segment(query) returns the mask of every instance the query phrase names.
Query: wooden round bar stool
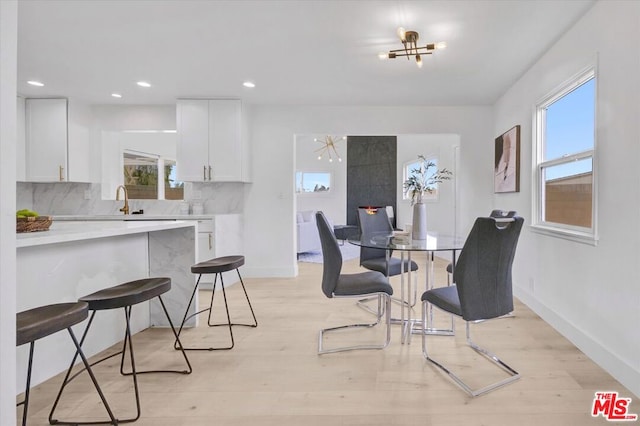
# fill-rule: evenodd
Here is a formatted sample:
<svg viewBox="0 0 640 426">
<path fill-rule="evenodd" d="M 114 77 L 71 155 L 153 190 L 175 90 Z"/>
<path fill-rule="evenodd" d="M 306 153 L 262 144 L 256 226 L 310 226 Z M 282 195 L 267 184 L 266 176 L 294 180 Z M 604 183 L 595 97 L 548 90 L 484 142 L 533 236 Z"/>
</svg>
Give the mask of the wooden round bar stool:
<svg viewBox="0 0 640 426">
<path fill-rule="evenodd" d="M 191 268 L 191 272 L 199 275 L 188 305 L 185 312 L 178 334 L 179 336 L 187 320 L 203 312 L 209 312 L 207 323 L 209 327 L 226 326 L 228 327 L 230 338 L 230 346 L 218 347 L 195 347 L 183 348 L 186 350 L 228 350 L 234 348 L 234 340 L 232 326 L 236 326 L 257 327 L 258 323 L 241 276 L 239 269 L 244 264 L 245 260 L 244 256 L 240 255 L 232 255 L 212 259 L 195 264 Z M 253 318 L 253 324 L 232 323 L 230 316 L 222 272 L 236 270 L 247 302 Z M 199 285 L 201 278 L 203 274 L 215 274 L 211 299 L 209 307 L 190 315 L 188 313 Z M 216 285 L 218 277 L 220 278 L 227 319 L 227 323 L 211 323 L 211 318 L 214 299 L 216 292 Z"/>
<path fill-rule="evenodd" d="M 76 355 L 73 362 L 79 355 L 102 401 L 110 419 L 110 424 L 117 425 L 118 423 L 111 410 L 84 354 L 70 326 L 72 326 L 85 320 L 88 316 L 88 304 L 83 302 L 46 305 L 18 313 L 16 317 L 16 345 L 20 346 L 30 342 L 27 377 L 24 401 L 20 402 L 17 406 L 24 405 L 22 420 L 22 426 L 26 425 L 30 392 L 30 387 L 35 341 L 62 330 L 67 329 L 76 348 Z"/>
<path fill-rule="evenodd" d="M 149 373 L 171 373 L 188 374 L 192 373 L 192 367 L 179 339 L 178 335 L 163 301 L 161 295 L 171 290 L 171 279 L 166 277 L 156 277 L 137 280 L 104 289 L 78 299 L 88 304 L 88 308 L 92 313 L 79 345 L 83 344 L 97 311 L 124 308 L 126 326 L 123 346 L 122 350 L 91 363 L 91 366 L 121 354 L 120 367 L 120 374 L 127 376 L 132 376 L 136 403 L 136 417 L 118 420 L 119 423 L 126 423 L 138 420 L 141 413 L 137 375 Z M 133 305 L 150 300 L 157 297 L 158 298 L 172 330 L 179 349 L 181 349 L 188 370 L 152 370 L 140 371 L 136 369 L 130 323 L 131 310 Z M 49 424 L 84 424 L 82 423 L 61 421 L 53 418 L 54 412 L 66 385 L 83 371 L 71 376 L 72 369 L 75 361 L 74 357 L 49 415 Z M 125 372 L 124 366 L 127 347 L 131 365 L 131 372 Z M 89 422 L 88 424 L 104 424 L 110 422 Z"/>
</svg>

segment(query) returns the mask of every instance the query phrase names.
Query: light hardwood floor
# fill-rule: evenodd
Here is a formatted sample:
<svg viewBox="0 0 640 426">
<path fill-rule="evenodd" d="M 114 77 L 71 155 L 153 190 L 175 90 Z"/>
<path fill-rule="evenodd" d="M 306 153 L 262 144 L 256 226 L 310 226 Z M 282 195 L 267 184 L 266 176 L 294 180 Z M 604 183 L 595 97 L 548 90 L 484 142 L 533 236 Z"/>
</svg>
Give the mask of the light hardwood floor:
<svg viewBox="0 0 640 426">
<path fill-rule="evenodd" d="M 441 425 L 534 426 L 613 424 L 601 418 L 591 418 L 590 411 L 595 391 L 617 391 L 626 397 L 632 397 L 631 412 L 640 413 L 640 404 L 631 393 L 522 304 L 516 301 L 515 316 L 472 326 L 473 336 L 521 373 L 522 378 L 513 384 L 478 398 L 470 398 L 422 357 L 420 336 L 414 335 L 411 345 L 400 345 L 400 326 L 392 326 L 392 342 L 386 350 L 355 351 L 317 356 L 317 331 L 323 327 L 370 320 L 371 316 L 355 306 L 353 299 L 326 299 L 320 290 L 321 264 L 299 263 L 299 277 L 286 279 L 244 279 L 259 322 L 258 328 L 235 327 L 236 347 L 230 351 L 208 352 L 188 352 L 195 371 L 191 375 L 157 374 L 139 376 L 143 415 L 136 425 L 159 426 L 251 425 L 256 426 L 377 425 Z M 457 322 L 458 337 L 431 337 L 428 341 L 434 357 L 438 357 L 471 381 L 498 379 L 504 375 L 464 345 L 464 322 Z M 170 332 L 166 329 L 149 329 L 135 336 L 137 368 L 181 367 L 180 354 L 172 349 Z M 117 417 L 126 417 L 134 412 L 131 380 L 118 375 L 118 361 L 112 360 L 95 367 L 98 378 Z M 104 413 L 84 374 L 74 382 L 62 402 L 58 417 L 89 420 Z M 61 375 L 33 388 L 29 425 L 48 425 L 47 416 L 61 380 Z M 184 344 L 224 343 L 225 328 L 201 326 L 185 333 Z M 239 284 L 228 289 L 233 320 L 250 320 Z M 369 335 L 361 333 L 332 338 L 327 343 L 339 343 L 344 337 L 350 340 L 382 337 L 377 331 Z M 346 262 L 342 272 L 360 272 L 357 259 Z M 443 272 L 445 262 L 437 262 L 438 282 L 447 282 Z M 201 291 L 201 301 L 208 301 L 210 292 Z M 399 295 L 399 282 L 394 278 L 394 287 Z"/>
</svg>

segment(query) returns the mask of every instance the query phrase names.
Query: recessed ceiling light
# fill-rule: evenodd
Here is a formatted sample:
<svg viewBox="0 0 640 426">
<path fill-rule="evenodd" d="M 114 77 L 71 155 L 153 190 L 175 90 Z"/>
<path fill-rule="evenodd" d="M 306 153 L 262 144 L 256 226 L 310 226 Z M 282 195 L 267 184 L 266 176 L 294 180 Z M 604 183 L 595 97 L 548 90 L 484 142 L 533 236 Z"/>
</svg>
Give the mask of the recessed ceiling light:
<svg viewBox="0 0 640 426">
<path fill-rule="evenodd" d="M 43 87 L 44 85 L 43 83 L 38 81 L 32 80 L 28 81 L 27 82 L 27 83 L 34 86 Z"/>
<path fill-rule="evenodd" d="M 111 96 L 115 98 L 122 98 L 122 95 L 117 93 L 112 93 Z"/>
<path fill-rule="evenodd" d="M 147 82 L 143 81 L 139 81 L 138 83 L 137 81 L 137 85 L 141 86 L 142 87 L 148 88 L 151 87 L 151 84 Z"/>
<path fill-rule="evenodd" d="M 243 86 L 249 88 L 253 88 L 255 87 L 255 83 L 254 83 L 250 81 L 245 81 L 243 84 Z"/>
</svg>

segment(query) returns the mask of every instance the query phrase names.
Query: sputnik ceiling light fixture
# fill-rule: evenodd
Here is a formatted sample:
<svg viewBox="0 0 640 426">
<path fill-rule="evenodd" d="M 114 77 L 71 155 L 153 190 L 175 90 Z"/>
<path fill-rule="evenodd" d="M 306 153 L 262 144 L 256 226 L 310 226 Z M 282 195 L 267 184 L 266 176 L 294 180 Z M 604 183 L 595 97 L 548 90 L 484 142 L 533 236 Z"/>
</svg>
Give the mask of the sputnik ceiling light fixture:
<svg viewBox="0 0 640 426">
<path fill-rule="evenodd" d="M 380 59 L 393 59 L 397 57 L 406 57 L 410 61 L 410 57 L 414 56 L 418 67 L 422 68 L 422 55 L 429 55 L 433 53 L 433 51 L 446 48 L 446 42 L 431 43 L 421 46 L 417 45 L 419 37 L 418 31 L 406 31 L 404 28 L 400 27 L 397 31 L 398 36 L 403 44 L 404 48 L 391 50 L 387 53 L 381 53 L 378 55 Z"/>
<path fill-rule="evenodd" d="M 322 144 L 322 146 L 318 149 L 314 151 L 318 153 L 318 160 L 322 159 L 325 153 L 328 153 L 329 162 L 333 162 L 332 152 L 339 162 L 343 161 L 342 160 L 337 150 L 337 143 L 342 140 L 346 140 L 348 138 L 345 136 L 340 137 L 342 138 L 336 139 L 331 136 L 327 136 L 323 139 L 314 138 L 314 141 Z"/>
</svg>

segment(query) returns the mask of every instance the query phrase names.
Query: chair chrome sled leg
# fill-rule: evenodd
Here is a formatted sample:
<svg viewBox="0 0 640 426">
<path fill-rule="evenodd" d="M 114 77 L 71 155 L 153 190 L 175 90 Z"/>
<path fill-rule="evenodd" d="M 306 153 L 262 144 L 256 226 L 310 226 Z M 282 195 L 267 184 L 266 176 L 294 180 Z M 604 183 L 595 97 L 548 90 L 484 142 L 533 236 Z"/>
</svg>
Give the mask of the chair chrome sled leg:
<svg viewBox="0 0 640 426">
<path fill-rule="evenodd" d="M 372 323 L 351 324 L 347 325 L 333 327 L 320 330 L 318 344 L 318 354 L 323 354 L 340 352 L 353 350 L 370 349 L 383 349 L 387 347 L 390 341 L 391 320 L 390 316 L 391 300 L 390 296 L 386 293 L 380 293 L 373 296 L 378 299 L 378 312 L 376 312 L 376 322 Z M 385 324 L 385 339 L 383 343 L 379 344 L 369 344 L 357 345 L 327 349 L 324 346 L 323 342 L 325 334 L 336 331 L 361 328 L 372 328 L 379 324 L 383 316 Z M 337 298 L 340 296 L 333 296 Z"/>
<path fill-rule="evenodd" d="M 427 333 L 424 331 L 427 318 L 427 309 L 424 305 L 422 319 L 423 323 L 422 344 L 422 348 L 423 356 L 429 361 L 444 372 L 459 386 L 472 397 L 480 396 L 494 390 L 520 379 L 520 374 L 514 369 L 508 365 L 491 352 L 473 342 L 470 336 L 470 323 L 466 321 L 466 340 L 469 347 L 482 355 L 509 374 L 507 378 L 490 384 L 478 389 L 473 389 L 458 376 L 445 366 L 431 357 L 428 353 L 426 341 Z"/>
</svg>

